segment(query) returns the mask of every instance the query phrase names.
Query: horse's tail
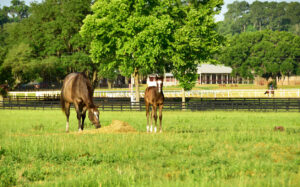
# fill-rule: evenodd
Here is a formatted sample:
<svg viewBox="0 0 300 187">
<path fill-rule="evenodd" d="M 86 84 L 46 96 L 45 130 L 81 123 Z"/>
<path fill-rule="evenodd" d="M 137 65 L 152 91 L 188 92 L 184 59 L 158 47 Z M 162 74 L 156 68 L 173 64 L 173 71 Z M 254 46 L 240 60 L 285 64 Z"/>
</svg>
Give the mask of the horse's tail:
<svg viewBox="0 0 300 187">
<path fill-rule="evenodd" d="M 60 97 L 60 102 L 62 109 L 63 112 L 65 112 L 65 102 L 63 96 L 63 89 L 62 89 Z"/>
</svg>

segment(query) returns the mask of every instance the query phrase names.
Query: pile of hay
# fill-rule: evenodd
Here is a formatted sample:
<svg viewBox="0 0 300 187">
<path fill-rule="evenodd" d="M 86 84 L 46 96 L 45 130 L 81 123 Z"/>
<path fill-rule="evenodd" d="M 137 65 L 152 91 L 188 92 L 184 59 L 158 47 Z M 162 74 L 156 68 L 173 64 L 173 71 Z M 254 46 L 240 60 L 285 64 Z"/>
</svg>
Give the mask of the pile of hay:
<svg viewBox="0 0 300 187">
<path fill-rule="evenodd" d="M 102 127 L 98 129 L 90 130 L 83 130 L 82 133 L 87 134 L 105 133 L 127 133 L 138 132 L 135 129 L 126 122 L 118 120 L 113 120 L 111 124 L 108 126 Z"/>
</svg>

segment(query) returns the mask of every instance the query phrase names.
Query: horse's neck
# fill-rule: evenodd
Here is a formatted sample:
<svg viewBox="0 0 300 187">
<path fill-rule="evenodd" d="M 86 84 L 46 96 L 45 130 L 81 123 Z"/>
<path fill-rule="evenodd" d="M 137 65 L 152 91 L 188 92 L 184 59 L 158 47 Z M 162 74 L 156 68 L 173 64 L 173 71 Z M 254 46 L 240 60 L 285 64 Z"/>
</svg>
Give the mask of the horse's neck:
<svg viewBox="0 0 300 187">
<path fill-rule="evenodd" d="M 160 93 L 158 87 L 156 90 L 156 95 L 158 96 L 163 95 L 163 91 L 162 88 Z"/>
<path fill-rule="evenodd" d="M 93 102 L 93 99 L 88 97 L 84 99 L 83 100 L 83 101 L 87 107 L 88 109 L 93 108 L 95 108 L 95 106 Z"/>
</svg>

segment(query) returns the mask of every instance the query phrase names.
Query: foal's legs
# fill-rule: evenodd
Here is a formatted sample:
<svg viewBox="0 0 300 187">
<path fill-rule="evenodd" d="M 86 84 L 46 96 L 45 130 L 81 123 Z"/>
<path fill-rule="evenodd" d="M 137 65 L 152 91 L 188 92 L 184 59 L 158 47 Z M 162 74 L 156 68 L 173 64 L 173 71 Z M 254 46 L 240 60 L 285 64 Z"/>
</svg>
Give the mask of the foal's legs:
<svg viewBox="0 0 300 187">
<path fill-rule="evenodd" d="M 152 110 L 154 114 L 152 114 L 154 118 L 155 122 L 155 126 L 154 130 L 155 134 L 157 130 L 157 106 L 155 103 L 153 106 L 153 110 Z"/>
<path fill-rule="evenodd" d="M 152 107 L 151 113 L 150 117 L 151 116 L 150 128 L 150 132 L 152 132 L 153 126 L 154 110 L 154 104 L 152 104 L 151 109 Z"/>
<path fill-rule="evenodd" d="M 160 104 L 159 107 L 159 118 L 160 122 L 159 120 L 160 124 L 160 132 L 162 132 L 162 114 L 163 104 Z"/>
<path fill-rule="evenodd" d="M 149 132 L 149 103 L 147 102 L 145 103 L 146 107 L 146 112 L 147 122 L 147 126 L 146 129 L 147 127 L 147 132 Z"/>
<path fill-rule="evenodd" d="M 67 118 L 66 127 L 66 132 L 69 132 L 69 123 L 70 109 L 70 103 L 66 102 L 65 103 L 65 113 Z"/>
</svg>

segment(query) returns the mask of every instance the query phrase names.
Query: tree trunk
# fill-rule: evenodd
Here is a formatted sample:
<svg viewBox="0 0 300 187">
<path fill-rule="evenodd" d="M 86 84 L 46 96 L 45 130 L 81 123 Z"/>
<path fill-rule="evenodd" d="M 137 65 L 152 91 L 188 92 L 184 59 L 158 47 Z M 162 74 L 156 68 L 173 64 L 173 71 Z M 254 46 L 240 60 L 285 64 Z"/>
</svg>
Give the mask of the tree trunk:
<svg viewBox="0 0 300 187">
<path fill-rule="evenodd" d="M 3 97 L 0 93 L 0 105 L 2 108 L 3 105 L 3 100 L 4 102 Z"/>
<path fill-rule="evenodd" d="M 111 89 L 112 87 L 112 81 L 108 79 L 107 78 L 108 89 Z"/>
<path fill-rule="evenodd" d="M 182 88 L 182 109 L 185 110 L 186 103 L 185 92 L 184 88 Z"/>
<path fill-rule="evenodd" d="M 260 21 L 259 31 L 263 30 L 262 29 L 262 23 Z"/>
<path fill-rule="evenodd" d="M 92 82 L 93 87 L 95 90 L 98 85 L 97 71 L 94 71 L 93 73 Z"/>
<path fill-rule="evenodd" d="M 136 98 L 136 102 L 140 102 L 140 98 L 139 85 L 139 76 L 138 71 L 135 67 L 134 76 L 134 82 L 135 86 Z"/>
</svg>

